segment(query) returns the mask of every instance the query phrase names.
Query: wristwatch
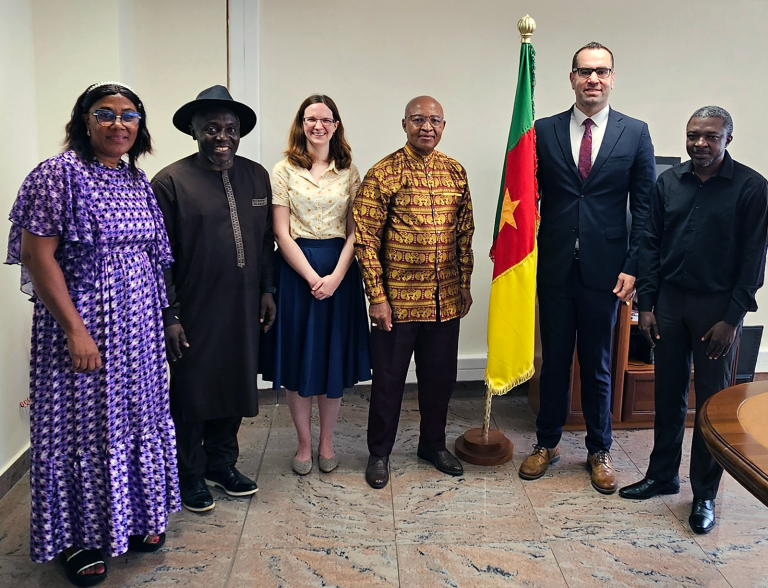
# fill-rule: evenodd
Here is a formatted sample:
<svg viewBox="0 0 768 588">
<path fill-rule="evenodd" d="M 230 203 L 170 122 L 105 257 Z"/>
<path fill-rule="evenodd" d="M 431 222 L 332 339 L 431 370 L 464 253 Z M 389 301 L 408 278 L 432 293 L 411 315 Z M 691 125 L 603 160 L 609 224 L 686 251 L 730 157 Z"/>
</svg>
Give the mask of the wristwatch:
<svg viewBox="0 0 768 588">
<path fill-rule="evenodd" d="M 266 293 L 275 294 L 276 292 L 276 288 L 274 287 L 269 287 L 267 288 L 262 288 L 261 291 L 262 294 Z"/>
</svg>

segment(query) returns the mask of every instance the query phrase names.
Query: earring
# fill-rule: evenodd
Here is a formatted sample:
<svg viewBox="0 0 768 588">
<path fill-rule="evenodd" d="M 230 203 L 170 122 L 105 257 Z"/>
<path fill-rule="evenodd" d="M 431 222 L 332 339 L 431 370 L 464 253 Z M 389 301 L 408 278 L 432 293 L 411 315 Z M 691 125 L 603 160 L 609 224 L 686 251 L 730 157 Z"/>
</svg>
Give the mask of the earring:
<svg viewBox="0 0 768 588">
<path fill-rule="evenodd" d="M 88 130 L 87 128 L 87 136 L 90 137 L 91 135 L 89 128 Z"/>
</svg>

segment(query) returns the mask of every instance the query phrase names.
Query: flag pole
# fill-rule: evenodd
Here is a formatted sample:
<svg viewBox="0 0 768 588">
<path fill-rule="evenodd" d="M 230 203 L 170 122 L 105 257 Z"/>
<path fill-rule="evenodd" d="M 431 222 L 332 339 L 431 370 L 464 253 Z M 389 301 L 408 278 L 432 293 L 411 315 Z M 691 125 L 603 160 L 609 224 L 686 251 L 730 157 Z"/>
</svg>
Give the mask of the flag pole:
<svg viewBox="0 0 768 588">
<path fill-rule="evenodd" d="M 482 438 L 484 442 L 488 441 L 489 430 L 490 426 L 491 406 L 493 395 L 489 386 L 486 389 L 485 410 L 482 428 Z"/>
<path fill-rule="evenodd" d="M 497 465 L 507 462 L 512 456 L 514 447 L 510 440 L 500 431 L 490 429 L 492 397 L 496 394 L 504 393 L 519 382 L 527 380 L 532 372 L 532 367 L 527 373 L 519 376 L 516 382 L 508 383 L 501 389 L 495 390 L 489 383 L 486 389 L 484 419 L 481 429 L 474 428 L 469 430 L 457 439 L 455 446 L 457 456 L 469 463 L 480 465 Z M 535 21 L 527 14 L 518 21 L 518 30 L 521 36 L 521 45 L 530 44 L 531 37 L 536 27 Z M 497 218 L 497 232 L 499 227 Z M 502 180 L 502 192 L 504 188 Z"/>
</svg>

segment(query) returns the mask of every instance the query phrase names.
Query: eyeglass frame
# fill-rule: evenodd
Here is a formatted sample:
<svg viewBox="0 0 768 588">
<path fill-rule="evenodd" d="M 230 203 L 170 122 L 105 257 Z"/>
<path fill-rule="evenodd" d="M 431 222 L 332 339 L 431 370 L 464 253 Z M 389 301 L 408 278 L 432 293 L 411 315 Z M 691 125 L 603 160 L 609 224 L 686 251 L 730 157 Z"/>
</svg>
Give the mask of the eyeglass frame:
<svg viewBox="0 0 768 588">
<path fill-rule="evenodd" d="M 578 67 L 572 69 L 572 73 L 576 75 L 582 79 L 589 79 L 594 72 L 598 79 L 607 79 L 614 72 L 614 68 L 600 67 L 596 68 Z M 598 70 L 603 70 L 603 69 L 607 70 L 607 74 L 603 77 L 598 74 Z M 585 76 L 581 76 L 581 70 L 589 70 L 589 74 Z"/>
<path fill-rule="evenodd" d="M 404 118 L 410 120 L 411 123 L 418 127 L 422 127 L 428 120 L 431 126 L 435 127 L 438 126 L 442 126 L 445 122 L 445 118 L 436 115 L 428 116 L 420 114 L 406 115 Z M 413 117 L 423 117 L 425 120 L 420 124 L 419 124 L 413 120 Z M 439 118 L 440 120 L 437 124 L 431 119 L 435 118 Z"/>
<path fill-rule="evenodd" d="M 94 116 L 98 125 L 104 127 L 109 127 L 115 124 L 119 121 L 124 127 L 129 128 L 138 127 L 142 118 L 141 113 L 134 111 L 127 111 L 119 115 L 108 109 L 96 109 L 89 113 Z M 107 124 L 104 124 L 99 121 L 99 116 L 96 112 L 103 113 L 107 113 L 112 115 L 116 118 Z M 126 124 L 122 117 L 126 114 L 136 115 L 137 119 L 135 124 Z"/>
<path fill-rule="evenodd" d="M 326 118 L 306 117 L 302 117 L 303 124 L 307 124 L 311 126 L 315 126 L 319 121 L 323 127 L 328 128 L 340 121 L 334 119 Z M 308 123 L 309 120 L 314 120 L 314 123 Z M 332 121 L 326 124 L 327 123 L 323 121 Z"/>
</svg>

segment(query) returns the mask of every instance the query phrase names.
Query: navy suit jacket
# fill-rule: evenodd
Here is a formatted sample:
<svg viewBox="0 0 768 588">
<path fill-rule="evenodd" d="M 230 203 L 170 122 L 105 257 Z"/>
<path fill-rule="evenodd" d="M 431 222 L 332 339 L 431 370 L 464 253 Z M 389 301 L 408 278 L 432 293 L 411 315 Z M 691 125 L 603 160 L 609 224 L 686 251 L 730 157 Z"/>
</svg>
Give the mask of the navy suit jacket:
<svg viewBox="0 0 768 588">
<path fill-rule="evenodd" d="M 587 180 L 583 184 L 572 154 L 570 135 L 571 110 L 535 122 L 536 148 L 538 160 L 537 177 L 540 196 L 541 222 L 538 237 L 538 282 L 544 285 L 556 286 L 565 283 L 572 263 L 577 235 L 579 239 L 581 272 L 586 285 L 595 289 L 612 290 L 621 272 L 637 277 L 638 251 L 640 247 L 645 220 L 649 213 L 650 195 L 655 182 L 655 157 L 647 124 L 610 109 L 603 140 Z M 627 227 L 627 197 L 632 216 L 631 231 Z"/>
</svg>

